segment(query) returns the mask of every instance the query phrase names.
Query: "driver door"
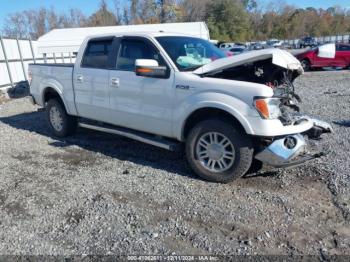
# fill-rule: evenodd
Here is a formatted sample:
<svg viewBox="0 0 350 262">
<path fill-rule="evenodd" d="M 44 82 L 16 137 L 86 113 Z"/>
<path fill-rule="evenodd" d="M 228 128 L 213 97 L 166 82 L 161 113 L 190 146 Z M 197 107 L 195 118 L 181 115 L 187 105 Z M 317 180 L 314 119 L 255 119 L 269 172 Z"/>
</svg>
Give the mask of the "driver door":
<svg viewBox="0 0 350 262">
<path fill-rule="evenodd" d="M 173 85 L 174 83 L 174 75 L 170 68 L 166 63 L 157 49 L 150 40 L 142 37 L 125 37 L 120 40 L 117 57 L 116 70 L 109 70 L 110 88 L 110 113 L 113 124 L 141 131 L 170 137 L 172 134 L 172 114 L 174 91 Z M 137 76 L 135 73 L 135 61 L 138 59 L 153 59 L 158 61 L 159 65 L 168 66 L 169 75 L 165 78 L 156 78 Z"/>
</svg>

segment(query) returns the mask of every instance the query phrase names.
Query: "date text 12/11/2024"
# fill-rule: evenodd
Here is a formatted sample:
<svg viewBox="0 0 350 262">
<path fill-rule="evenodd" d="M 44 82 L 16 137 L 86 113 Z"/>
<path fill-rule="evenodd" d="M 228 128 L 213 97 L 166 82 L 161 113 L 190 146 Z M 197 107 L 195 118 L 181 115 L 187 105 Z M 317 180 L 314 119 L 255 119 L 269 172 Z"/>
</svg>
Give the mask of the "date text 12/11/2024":
<svg viewBox="0 0 350 262">
<path fill-rule="evenodd" d="M 214 256 L 201 255 L 195 256 L 188 256 L 174 255 L 164 256 L 160 256 L 154 255 L 156 256 L 127 256 L 127 260 L 130 261 L 218 261 L 220 257 Z"/>
</svg>

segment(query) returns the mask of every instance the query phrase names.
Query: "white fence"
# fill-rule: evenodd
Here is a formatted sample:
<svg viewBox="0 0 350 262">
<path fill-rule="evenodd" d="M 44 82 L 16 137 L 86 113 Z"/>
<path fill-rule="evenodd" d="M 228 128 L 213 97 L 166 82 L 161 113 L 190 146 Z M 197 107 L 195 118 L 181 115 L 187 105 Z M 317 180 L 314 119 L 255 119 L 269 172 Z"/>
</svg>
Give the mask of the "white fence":
<svg viewBox="0 0 350 262">
<path fill-rule="evenodd" d="M 19 82 L 27 81 L 28 77 L 28 65 L 31 63 L 70 63 L 74 62 L 74 55 L 70 53 L 52 54 L 39 54 L 37 51 L 37 42 L 29 39 L 12 39 L 4 38 L 0 37 L 0 89 L 3 89 L 16 86 Z"/>
<path fill-rule="evenodd" d="M 349 43 L 350 39 L 350 34 L 346 34 L 344 35 L 326 36 L 319 37 L 315 37 L 316 40 L 318 44 L 333 43 L 339 43 L 337 42 L 345 43 Z M 300 39 L 294 39 L 290 40 L 284 40 L 284 42 L 293 45 L 298 45 Z"/>
</svg>

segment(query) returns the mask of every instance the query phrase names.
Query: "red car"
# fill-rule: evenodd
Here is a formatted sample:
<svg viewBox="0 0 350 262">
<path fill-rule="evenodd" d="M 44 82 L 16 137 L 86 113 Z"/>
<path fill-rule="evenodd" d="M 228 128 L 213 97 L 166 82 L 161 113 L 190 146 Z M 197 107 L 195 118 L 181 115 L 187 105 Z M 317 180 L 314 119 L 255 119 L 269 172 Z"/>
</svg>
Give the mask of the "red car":
<svg viewBox="0 0 350 262">
<path fill-rule="evenodd" d="M 306 72 L 312 69 L 316 69 L 326 67 L 335 67 L 348 68 L 350 65 L 350 44 L 335 44 L 335 54 L 333 46 L 333 57 L 331 58 L 319 57 L 319 47 L 313 49 L 303 53 L 296 55 L 303 67 Z"/>
</svg>

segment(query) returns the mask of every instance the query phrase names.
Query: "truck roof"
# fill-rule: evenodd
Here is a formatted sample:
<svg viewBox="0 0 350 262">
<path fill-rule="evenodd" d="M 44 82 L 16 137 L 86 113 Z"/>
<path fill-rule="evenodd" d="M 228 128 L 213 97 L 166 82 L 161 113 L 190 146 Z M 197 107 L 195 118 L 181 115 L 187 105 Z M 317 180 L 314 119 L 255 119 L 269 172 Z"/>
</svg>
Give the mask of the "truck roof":
<svg viewBox="0 0 350 262">
<path fill-rule="evenodd" d="M 133 25 L 118 26 L 96 27 L 77 28 L 55 29 L 44 35 L 38 39 L 37 49 L 39 54 L 48 53 L 58 53 L 77 52 L 84 41 L 87 37 L 102 35 L 126 35 L 124 34 L 135 35 L 151 36 L 155 37 L 158 34 L 167 35 L 165 34 L 174 35 L 189 35 L 209 40 L 210 38 L 208 27 L 206 26 L 205 22 L 191 22 L 189 23 L 173 23 L 155 24 Z"/>
<path fill-rule="evenodd" d="M 174 32 L 165 32 L 161 31 L 159 32 L 129 32 L 117 33 L 99 34 L 89 36 L 85 39 L 91 39 L 100 37 L 117 36 L 115 37 L 130 36 L 134 36 L 151 37 L 170 36 L 180 36 L 195 37 L 195 36 L 187 34 L 183 34 Z"/>
</svg>

